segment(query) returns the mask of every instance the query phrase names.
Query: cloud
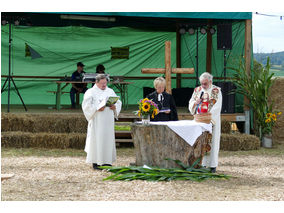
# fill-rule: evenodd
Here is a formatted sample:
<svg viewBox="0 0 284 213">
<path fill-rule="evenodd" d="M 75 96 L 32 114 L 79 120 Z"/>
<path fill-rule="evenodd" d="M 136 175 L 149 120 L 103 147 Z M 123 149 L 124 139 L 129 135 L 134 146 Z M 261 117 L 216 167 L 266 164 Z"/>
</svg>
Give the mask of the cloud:
<svg viewBox="0 0 284 213">
<path fill-rule="evenodd" d="M 284 51 L 284 12 L 280 13 L 276 13 L 270 12 L 272 13 L 263 13 L 266 14 L 273 15 L 277 15 L 277 17 L 273 17 L 253 14 L 252 26 L 253 28 L 253 51 L 256 52 L 263 52 L 267 53 Z M 283 16 L 282 20 L 281 21 L 279 15 Z"/>
</svg>

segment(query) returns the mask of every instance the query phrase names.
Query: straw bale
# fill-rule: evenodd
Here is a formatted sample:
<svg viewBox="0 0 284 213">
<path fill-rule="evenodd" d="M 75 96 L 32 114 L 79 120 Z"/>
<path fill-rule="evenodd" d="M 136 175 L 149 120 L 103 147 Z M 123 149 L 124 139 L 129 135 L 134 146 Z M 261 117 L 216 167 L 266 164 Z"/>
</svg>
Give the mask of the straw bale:
<svg viewBox="0 0 284 213">
<path fill-rule="evenodd" d="M 274 110 L 278 110 L 282 112 L 283 113 L 279 118 L 277 121 L 277 125 L 273 128 L 273 143 L 276 144 L 284 144 L 284 130 L 283 132 L 284 126 L 284 101 L 283 97 L 284 85 L 284 77 L 277 77 L 274 84 L 270 89 L 270 93 L 269 102 L 271 103 L 272 100 L 274 100 Z"/>
<path fill-rule="evenodd" d="M 70 135 L 69 133 L 69 148 L 80 149 L 84 149 L 85 145 L 86 138 L 86 134 L 71 133 Z"/>
<path fill-rule="evenodd" d="M 34 127 L 34 121 L 33 117 L 28 114 L 21 114 L 5 113 L 1 113 L 1 129 L 2 133 L 4 131 L 33 131 Z"/>
<path fill-rule="evenodd" d="M 241 133 L 237 134 L 221 134 L 220 145 L 220 150 L 230 151 L 247 150 L 255 150 L 260 148 L 260 142 L 259 138 L 253 135 L 243 134 L 239 134 Z"/>
<path fill-rule="evenodd" d="M 231 132 L 231 122 L 225 119 L 221 121 L 221 133 L 223 133 L 230 134 Z"/>
<path fill-rule="evenodd" d="M 66 133 L 52 133 L 54 134 L 46 133 L 36 133 L 13 131 L 15 132 L 2 132 L 1 137 L 1 146 L 4 147 L 27 148 L 33 147 L 34 148 L 55 148 L 64 149 L 68 148 L 83 149 L 85 145 L 86 134 L 80 133 L 74 133 L 70 134 Z"/>
<path fill-rule="evenodd" d="M 24 114 L 2 113 L 1 118 L 2 125 L 1 130 L 2 132 L 11 131 L 35 132 L 39 132 L 62 133 L 73 133 L 71 132 L 80 133 L 86 133 L 87 129 L 87 121 L 82 113 L 78 115 L 75 114 L 69 115 L 65 113 L 41 114 L 26 113 Z"/>
</svg>

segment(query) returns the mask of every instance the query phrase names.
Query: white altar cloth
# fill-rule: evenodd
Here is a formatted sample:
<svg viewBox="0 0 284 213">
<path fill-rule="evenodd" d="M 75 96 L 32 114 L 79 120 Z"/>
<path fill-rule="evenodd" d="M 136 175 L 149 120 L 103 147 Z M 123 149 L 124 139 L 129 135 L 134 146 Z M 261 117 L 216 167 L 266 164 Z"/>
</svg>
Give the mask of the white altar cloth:
<svg viewBox="0 0 284 213">
<path fill-rule="evenodd" d="M 208 131 L 209 132 L 212 134 L 212 124 L 200 123 L 196 122 L 193 120 L 182 120 L 178 121 L 174 121 L 154 122 L 150 122 L 150 125 L 166 125 L 171 129 L 177 134 L 185 140 L 189 145 L 193 146 L 196 140 L 204 131 Z"/>
</svg>

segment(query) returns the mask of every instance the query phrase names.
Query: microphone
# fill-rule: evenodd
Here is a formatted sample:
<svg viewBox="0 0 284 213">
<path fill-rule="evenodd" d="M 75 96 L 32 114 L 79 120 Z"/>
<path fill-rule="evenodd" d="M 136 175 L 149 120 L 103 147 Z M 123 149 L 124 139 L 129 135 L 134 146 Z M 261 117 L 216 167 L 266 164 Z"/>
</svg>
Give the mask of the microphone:
<svg viewBox="0 0 284 213">
<path fill-rule="evenodd" d="M 200 99 L 201 99 L 204 93 L 202 90 L 200 97 Z"/>
<path fill-rule="evenodd" d="M 199 106 L 200 103 L 199 103 L 196 108 L 195 113 L 196 114 L 198 110 Z M 200 99 L 201 99 L 204 93 L 202 90 L 200 97 Z"/>
</svg>

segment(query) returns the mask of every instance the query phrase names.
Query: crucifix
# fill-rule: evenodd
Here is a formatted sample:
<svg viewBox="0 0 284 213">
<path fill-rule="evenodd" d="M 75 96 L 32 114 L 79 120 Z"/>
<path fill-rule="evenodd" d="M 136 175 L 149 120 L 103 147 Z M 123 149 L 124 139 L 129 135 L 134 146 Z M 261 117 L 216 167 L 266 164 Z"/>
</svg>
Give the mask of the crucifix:
<svg viewBox="0 0 284 213">
<path fill-rule="evenodd" d="M 144 75 L 145 73 L 152 74 L 165 74 L 166 86 L 166 92 L 170 94 L 171 94 L 171 74 L 193 74 L 194 72 L 194 68 L 171 68 L 171 43 L 170 41 L 166 41 L 165 44 L 165 68 L 142 68 L 141 71 Z"/>
</svg>

